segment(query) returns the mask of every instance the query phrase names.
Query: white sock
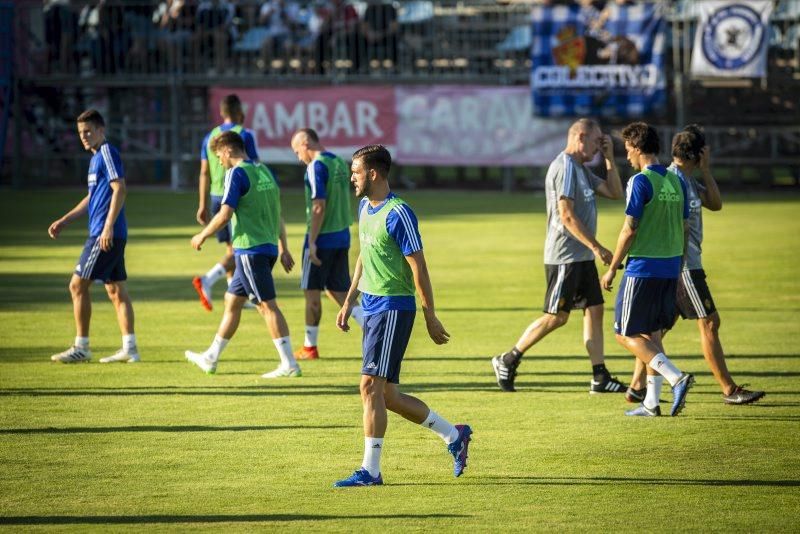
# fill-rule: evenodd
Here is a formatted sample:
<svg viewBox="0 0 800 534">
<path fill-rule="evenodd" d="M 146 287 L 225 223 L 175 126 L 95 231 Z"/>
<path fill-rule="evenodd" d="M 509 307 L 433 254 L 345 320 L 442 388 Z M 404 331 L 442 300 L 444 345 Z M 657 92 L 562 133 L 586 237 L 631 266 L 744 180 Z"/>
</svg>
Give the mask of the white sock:
<svg viewBox="0 0 800 534">
<path fill-rule="evenodd" d="M 667 357 L 664 353 L 659 353 L 649 362 L 649 366 L 658 373 L 660 374 L 673 386 L 677 383 L 681 376 L 681 372 Z"/>
<path fill-rule="evenodd" d="M 285 337 L 273 339 L 273 342 L 278 352 L 281 363 L 281 367 L 286 368 L 297 368 L 299 367 L 293 355 L 291 347 L 290 336 L 285 336 Z"/>
<path fill-rule="evenodd" d="M 649 409 L 652 410 L 659 406 L 664 377 L 660 375 L 647 375 L 647 382 L 646 395 L 643 402 L 644 406 Z"/>
<path fill-rule="evenodd" d="M 317 345 L 319 329 L 319 326 L 315 326 L 305 325 L 305 334 L 304 347 L 316 347 Z"/>
<path fill-rule="evenodd" d="M 225 339 L 218 335 L 216 335 L 210 347 L 206 352 L 207 358 L 212 361 L 217 361 L 222 352 L 225 348 L 229 342 L 229 339 Z"/>
<path fill-rule="evenodd" d="M 352 308 L 351 316 L 356 323 L 363 329 L 364 319 L 363 309 L 361 306 L 357 305 Z"/>
<path fill-rule="evenodd" d="M 232 282 L 233 278 L 232 276 L 231 276 L 226 278 L 226 283 L 229 288 Z M 250 302 L 249 299 L 248 302 Z"/>
<path fill-rule="evenodd" d="M 216 263 L 204 276 L 205 281 L 207 285 L 212 286 L 221 278 L 226 275 L 226 271 L 224 266 L 220 263 Z"/>
<path fill-rule="evenodd" d="M 447 444 L 453 443 L 458 437 L 458 430 L 450 423 L 432 410 L 430 410 L 428 416 L 421 424 L 423 426 L 431 430 L 442 438 L 445 442 Z"/>
<path fill-rule="evenodd" d="M 89 339 L 88 335 L 87 337 L 75 336 L 74 346 L 79 349 L 86 350 L 89 348 Z"/>
<path fill-rule="evenodd" d="M 135 334 L 131 334 L 123 335 L 122 338 L 122 346 L 125 352 L 136 352 L 136 339 Z"/>
<path fill-rule="evenodd" d="M 365 437 L 364 458 L 362 463 L 362 467 L 367 470 L 372 477 L 377 477 L 380 473 L 380 462 L 384 438 L 379 438 Z"/>
</svg>

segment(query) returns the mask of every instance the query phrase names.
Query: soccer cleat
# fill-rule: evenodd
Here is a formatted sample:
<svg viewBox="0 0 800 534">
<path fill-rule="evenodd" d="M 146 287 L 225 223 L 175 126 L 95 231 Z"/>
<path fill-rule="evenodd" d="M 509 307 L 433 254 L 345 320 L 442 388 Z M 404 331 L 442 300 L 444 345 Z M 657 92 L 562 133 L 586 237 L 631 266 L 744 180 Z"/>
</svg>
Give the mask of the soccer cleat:
<svg viewBox="0 0 800 534">
<path fill-rule="evenodd" d="M 186 359 L 197 366 L 202 370 L 208 374 L 215 374 L 217 365 L 218 362 L 208 359 L 204 353 L 197 353 L 186 350 L 185 355 Z"/>
<path fill-rule="evenodd" d="M 683 409 L 685 405 L 685 401 L 688 390 L 694 385 L 694 378 L 692 374 L 682 373 L 682 374 L 679 380 L 672 389 L 673 391 L 673 402 L 670 413 L 671 416 L 677 416 Z"/>
<path fill-rule="evenodd" d="M 206 285 L 203 277 L 194 277 L 192 281 L 193 286 L 197 292 L 200 300 L 201 305 L 208 311 L 212 311 L 211 293 L 210 288 Z"/>
<path fill-rule="evenodd" d="M 81 349 L 73 346 L 65 351 L 51 356 L 51 361 L 63 363 L 72 363 L 89 362 L 91 359 L 91 351 L 88 349 Z"/>
<path fill-rule="evenodd" d="M 302 370 L 298 367 L 287 367 L 289 368 L 279 366 L 278 368 L 271 372 L 266 373 L 260 376 L 266 379 L 288 377 L 302 377 Z"/>
<path fill-rule="evenodd" d="M 319 355 L 318 350 L 316 346 L 311 347 L 303 346 L 294 353 L 295 358 L 299 360 L 310 360 L 319 359 Z"/>
<path fill-rule="evenodd" d="M 660 406 L 656 406 L 655 408 L 651 409 L 647 408 L 644 404 L 639 404 L 641 405 L 633 410 L 625 411 L 625 416 L 636 416 L 653 417 L 657 417 L 661 415 Z"/>
<path fill-rule="evenodd" d="M 636 389 L 632 387 L 628 387 L 625 394 L 625 398 L 628 403 L 638 403 L 643 401 L 646 395 L 646 388 Z"/>
<path fill-rule="evenodd" d="M 118 362 L 129 363 L 135 363 L 140 362 L 140 357 L 137 350 L 135 348 L 131 351 L 126 351 L 125 349 L 121 349 L 115 353 L 107 357 L 102 358 L 98 361 L 101 363 L 114 363 Z"/>
<path fill-rule="evenodd" d="M 458 438 L 452 443 L 447 446 L 448 450 L 454 459 L 454 476 L 459 477 L 467 466 L 468 452 L 468 447 L 471 440 L 472 430 L 468 424 L 454 426 L 458 431 Z"/>
<path fill-rule="evenodd" d="M 597 381 L 592 379 L 590 383 L 590 394 L 613 393 L 621 393 L 625 392 L 625 386 L 615 377 L 608 376 L 602 381 Z"/>
<path fill-rule="evenodd" d="M 736 386 L 733 392 L 728 395 L 723 395 L 723 400 L 725 404 L 736 405 L 742 405 L 757 402 L 767 394 L 763 391 L 751 391 L 746 389 L 742 386 Z"/>
<path fill-rule="evenodd" d="M 496 377 L 497 383 L 501 390 L 507 392 L 515 392 L 514 383 L 517 373 L 518 362 L 510 366 L 506 365 L 503 359 L 503 354 L 493 357 L 491 361 Z"/>
<path fill-rule="evenodd" d="M 372 477 L 367 470 L 362 467 L 354 472 L 350 477 L 338 481 L 333 484 L 333 487 L 353 487 L 370 486 L 383 485 L 383 481 L 380 473 L 377 477 Z"/>
</svg>

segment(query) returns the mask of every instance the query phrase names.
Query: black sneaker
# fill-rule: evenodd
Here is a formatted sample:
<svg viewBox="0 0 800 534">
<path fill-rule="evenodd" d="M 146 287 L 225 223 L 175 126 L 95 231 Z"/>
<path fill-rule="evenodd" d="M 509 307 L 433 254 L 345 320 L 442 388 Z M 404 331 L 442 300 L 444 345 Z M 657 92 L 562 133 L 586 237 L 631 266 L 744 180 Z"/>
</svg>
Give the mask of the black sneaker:
<svg viewBox="0 0 800 534">
<path fill-rule="evenodd" d="M 492 358 L 492 364 L 496 377 L 497 383 L 501 390 L 507 392 L 515 392 L 514 382 L 517 374 L 517 368 L 520 362 L 510 365 L 506 365 L 502 354 Z"/>
<path fill-rule="evenodd" d="M 736 405 L 742 405 L 757 402 L 767 394 L 763 391 L 751 391 L 746 389 L 742 386 L 737 386 L 730 395 L 723 395 L 723 400 L 725 404 Z"/>
<path fill-rule="evenodd" d="M 625 398 L 628 403 L 642 403 L 646 395 L 646 388 L 636 389 L 628 387 L 625 394 Z"/>
<path fill-rule="evenodd" d="M 592 379 L 590 383 L 590 394 L 611 393 L 624 393 L 627 387 L 615 377 L 607 376 L 603 381 L 597 381 Z"/>
</svg>

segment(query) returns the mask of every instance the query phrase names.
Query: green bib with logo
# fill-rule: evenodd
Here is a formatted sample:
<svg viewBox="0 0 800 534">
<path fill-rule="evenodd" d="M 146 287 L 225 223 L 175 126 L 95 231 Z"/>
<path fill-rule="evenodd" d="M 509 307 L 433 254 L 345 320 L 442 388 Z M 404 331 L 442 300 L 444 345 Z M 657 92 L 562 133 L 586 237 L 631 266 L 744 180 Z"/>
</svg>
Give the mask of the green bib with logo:
<svg viewBox="0 0 800 534">
<path fill-rule="evenodd" d="M 653 196 L 650 201 L 646 204 L 629 253 L 629 257 L 656 258 L 670 258 L 683 255 L 684 243 L 684 221 L 683 216 L 684 196 L 679 177 L 669 169 L 664 177 L 651 169 L 645 169 L 640 172 L 646 177 L 652 186 Z"/>
</svg>

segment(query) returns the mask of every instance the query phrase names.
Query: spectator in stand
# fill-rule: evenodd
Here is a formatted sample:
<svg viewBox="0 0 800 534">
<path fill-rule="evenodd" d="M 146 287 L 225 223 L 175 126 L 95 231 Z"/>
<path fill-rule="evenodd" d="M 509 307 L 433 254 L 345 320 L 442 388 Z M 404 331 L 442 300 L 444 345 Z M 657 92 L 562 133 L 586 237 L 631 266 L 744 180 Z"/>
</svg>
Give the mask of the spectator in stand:
<svg viewBox="0 0 800 534">
<path fill-rule="evenodd" d="M 127 49 L 127 36 L 123 22 L 124 14 L 122 6 L 102 0 L 91 0 L 83 8 L 79 17 L 79 26 L 84 37 L 88 42 L 93 69 L 101 73 L 114 73 L 124 64 L 124 53 Z"/>
<path fill-rule="evenodd" d="M 77 18 L 70 5 L 70 0 L 44 0 L 44 6 L 43 10 L 45 31 L 45 39 L 48 51 L 47 58 L 50 72 L 59 73 L 69 73 L 74 72 L 76 64 L 75 48 L 77 31 Z"/>
<path fill-rule="evenodd" d="M 200 68 L 209 66 L 206 62 L 207 58 L 212 57 L 209 73 L 221 72 L 226 64 L 229 47 L 235 36 L 235 29 L 233 25 L 233 21 L 235 14 L 235 6 L 228 0 L 203 0 L 197 5 L 196 18 L 196 28 L 194 53 L 196 65 Z"/>
<path fill-rule="evenodd" d="M 344 0 L 333 0 L 328 9 L 329 14 L 322 27 L 315 46 L 315 60 L 317 67 L 317 72 L 322 73 L 324 69 L 324 64 L 331 61 L 333 57 L 351 58 L 356 50 L 359 19 L 358 14 L 354 7 Z"/>
<path fill-rule="evenodd" d="M 293 36 L 303 27 L 300 18 L 300 7 L 297 1 L 273 0 L 268 0 L 260 7 L 258 23 L 265 30 L 261 50 L 260 65 L 263 70 L 268 70 L 273 59 L 284 56 L 288 46 L 293 42 Z"/>
<path fill-rule="evenodd" d="M 357 69 L 362 70 L 374 66 L 379 66 L 389 60 L 394 68 L 397 63 L 398 37 L 399 24 L 397 11 L 393 5 L 379 0 L 370 0 L 366 8 L 363 19 L 360 23 L 359 29 L 357 59 Z"/>
<path fill-rule="evenodd" d="M 153 23 L 156 27 L 156 42 L 160 57 L 166 58 L 166 70 L 170 72 L 176 70 L 183 71 L 182 60 L 192 36 L 193 21 L 195 17 L 194 8 L 182 0 L 167 0 L 160 3 L 153 13 L 152 18 Z"/>
</svg>

